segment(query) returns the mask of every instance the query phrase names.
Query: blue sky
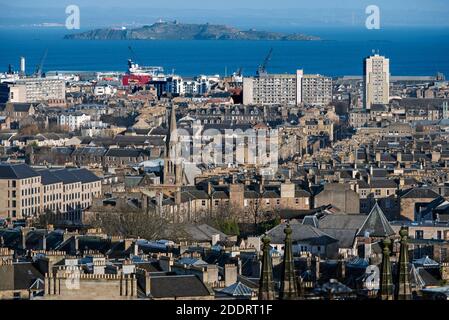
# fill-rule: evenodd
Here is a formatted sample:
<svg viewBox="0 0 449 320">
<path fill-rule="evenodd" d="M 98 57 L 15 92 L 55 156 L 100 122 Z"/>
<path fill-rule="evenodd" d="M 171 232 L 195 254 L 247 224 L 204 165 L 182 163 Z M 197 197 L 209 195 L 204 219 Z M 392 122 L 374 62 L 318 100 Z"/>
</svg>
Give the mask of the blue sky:
<svg viewBox="0 0 449 320">
<path fill-rule="evenodd" d="M 369 5 L 378 5 L 381 10 L 381 23 L 385 26 L 449 26 L 449 7 L 446 0 L 314 0 L 222 0 L 218 1 L 196 0 L 172 0 L 168 1 L 152 0 L 94 0 L 16 0 L 12 2 L 8 0 L 0 0 L 0 25 L 7 26 L 29 25 L 47 22 L 56 23 L 63 23 L 65 19 L 65 6 L 76 3 L 80 7 L 83 27 L 87 28 L 99 26 L 153 23 L 156 19 L 172 20 L 176 19 L 182 22 L 205 22 L 229 24 L 244 28 L 249 27 L 259 27 L 285 29 L 298 26 L 323 27 L 348 26 L 363 26 L 366 17 L 365 8 Z"/>
</svg>

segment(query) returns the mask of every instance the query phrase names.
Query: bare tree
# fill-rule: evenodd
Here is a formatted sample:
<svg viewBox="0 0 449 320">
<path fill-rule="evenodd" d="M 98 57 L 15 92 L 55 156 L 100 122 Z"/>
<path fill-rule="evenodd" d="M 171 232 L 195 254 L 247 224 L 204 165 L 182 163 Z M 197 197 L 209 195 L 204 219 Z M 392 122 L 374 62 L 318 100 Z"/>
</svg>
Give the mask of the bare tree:
<svg viewBox="0 0 449 320">
<path fill-rule="evenodd" d="M 128 206 L 121 206 L 112 211 L 97 212 L 88 219 L 87 223 L 93 227 L 101 228 L 106 234 L 114 236 L 118 236 L 126 238 L 143 238 L 149 240 L 158 240 L 166 237 L 169 224 L 167 220 L 163 218 L 159 215 L 152 211 L 146 211 L 139 209 L 134 209 Z"/>
<path fill-rule="evenodd" d="M 240 233 L 238 222 L 241 218 L 241 211 L 236 207 L 230 203 L 221 202 L 218 206 L 212 207 L 207 215 L 203 216 L 200 222 L 207 224 L 219 230 L 228 235 L 239 235 Z"/>
</svg>

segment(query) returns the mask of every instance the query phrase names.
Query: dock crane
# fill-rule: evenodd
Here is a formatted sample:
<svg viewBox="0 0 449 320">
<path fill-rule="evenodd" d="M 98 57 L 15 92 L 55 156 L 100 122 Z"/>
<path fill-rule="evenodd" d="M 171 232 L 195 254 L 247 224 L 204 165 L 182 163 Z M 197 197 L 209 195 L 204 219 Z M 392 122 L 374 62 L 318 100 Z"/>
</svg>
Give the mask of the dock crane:
<svg viewBox="0 0 449 320">
<path fill-rule="evenodd" d="M 37 65 L 36 70 L 34 74 L 35 77 L 39 78 L 43 76 L 43 66 L 48 54 L 48 49 L 46 49 L 41 59 L 39 64 Z"/>
<path fill-rule="evenodd" d="M 268 73 L 267 72 L 266 68 L 268 64 L 271 59 L 273 51 L 273 48 L 271 48 L 268 54 L 261 65 L 258 68 L 257 72 L 257 76 L 267 76 Z"/>
</svg>

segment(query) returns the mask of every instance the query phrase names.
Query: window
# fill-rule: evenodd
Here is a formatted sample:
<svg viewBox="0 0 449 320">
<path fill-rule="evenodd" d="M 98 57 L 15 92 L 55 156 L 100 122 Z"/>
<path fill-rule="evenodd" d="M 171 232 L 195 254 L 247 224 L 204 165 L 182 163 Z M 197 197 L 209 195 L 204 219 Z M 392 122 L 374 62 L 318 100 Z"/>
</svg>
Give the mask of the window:
<svg viewBox="0 0 449 320">
<path fill-rule="evenodd" d="M 424 231 L 422 230 L 416 230 L 415 233 L 415 238 L 418 239 L 424 239 Z"/>
</svg>

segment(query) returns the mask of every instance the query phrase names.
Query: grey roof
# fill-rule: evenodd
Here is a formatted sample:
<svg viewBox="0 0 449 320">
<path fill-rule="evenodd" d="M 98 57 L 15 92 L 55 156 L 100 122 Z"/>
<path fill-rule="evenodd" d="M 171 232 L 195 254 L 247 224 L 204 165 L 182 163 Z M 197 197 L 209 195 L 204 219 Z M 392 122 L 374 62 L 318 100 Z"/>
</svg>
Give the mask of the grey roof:
<svg viewBox="0 0 449 320">
<path fill-rule="evenodd" d="M 385 179 L 380 179 L 378 180 L 371 180 L 370 184 L 371 188 L 396 188 L 398 187 L 397 183 L 393 180 Z"/>
<path fill-rule="evenodd" d="M 334 238 L 322 231 L 312 226 L 299 223 L 292 222 L 290 225 L 293 231 L 292 235 L 292 239 L 293 243 L 304 242 L 308 242 L 312 245 L 326 245 L 332 243 L 338 242 L 338 240 Z M 286 228 L 286 224 L 280 224 L 267 232 L 267 234 L 271 239 L 272 244 L 280 244 L 284 243 L 285 237 L 284 229 Z"/>
<path fill-rule="evenodd" d="M 217 234 L 220 235 L 220 241 L 222 241 L 226 240 L 227 236 L 227 235 L 220 231 L 206 224 L 198 225 L 193 225 L 189 224 L 191 225 L 186 225 L 182 226 L 183 231 L 184 231 L 195 241 L 211 241 L 212 237 L 212 236 Z"/>
<path fill-rule="evenodd" d="M 36 177 L 40 176 L 39 175 L 39 174 L 29 166 L 25 164 L 12 164 L 0 163 L 0 179 L 26 179 Z"/>
<path fill-rule="evenodd" d="M 219 291 L 222 293 L 235 297 L 251 297 L 254 291 L 250 288 L 244 284 L 240 282 L 236 282 L 236 283 L 228 287 L 221 290 Z"/>
<path fill-rule="evenodd" d="M 319 224 L 319 229 L 331 229 L 354 230 L 359 230 L 364 223 L 367 217 L 366 215 L 358 214 L 357 215 L 341 214 L 335 215 L 329 214 L 320 219 Z"/>
<path fill-rule="evenodd" d="M 69 172 L 77 178 L 80 182 L 84 183 L 88 183 L 100 181 L 102 180 L 100 178 L 90 171 L 86 169 L 69 169 Z"/>
<path fill-rule="evenodd" d="M 319 228 L 319 222 L 317 217 L 315 216 L 317 215 L 312 215 L 314 216 L 308 216 L 304 217 L 302 224 L 307 225 L 314 226 L 312 227 Z"/>
<path fill-rule="evenodd" d="M 178 260 L 177 259 L 177 263 L 184 265 L 193 266 L 199 266 L 208 265 L 208 263 L 203 260 L 198 258 L 185 257 Z"/>
<path fill-rule="evenodd" d="M 439 267 L 439 263 L 431 259 L 427 256 L 417 259 L 413 260 L 413 264 L 416 266 L 423 267 Z"/>
<path fill-rule="evenodd" d="M 370 237 L 386 237 L 394 235 L 395 233 L 377 202 L 371 212 L 366 219 L 363 225 L 358 232 L 357 236 L 364 237 L 369 234 Z"/>
<path fill-rule="evenodd" d="M 102 156 L 106 153 L 106 149 L 102 147 L 81 147 L 83 148 L 78 148 L 73 151 L 72 156 L 79 156 L 83 155 L 88 156 L 86 155 L 93 156 Z"/>
<path fill-rule="evenodd" d="M 139 185 L 142 181 L 144 178 L 145 177 L 138 175 L 140 176 L 126 176 L 124 177 L 124 181 L 125 187 L 135 187 Z"/>
<path fill-rule="evenodd" d="M 115 157 L 132 158 L 136 158 L 140 156 L 142 152 L 141 150 L 133 149 L 110 149 L 106 152 L 105 156 L 108 157 Z"/>
<path fill-rule="evenodd" d="M 197 276 L 191 275 L 180 275 L 178 276 L 152 276 L 149 278 L 150 284 L 150 296 L 154 298 L 177 298 L 200 297 L 210 296 L 211 293 L 204 284 Z"/>
<path fill-rule="evenodd" d="M 63 180 L 55 175 L 49 170 L 39 170 L 37 171 L 41 177 L 42 184 L 45 185 L 49 185 L 58 183 L 63 182 Z"/>
<path fill-rule="evenodd" d="M 29 112 L 30 109 L 33 105 L 30 103 L 11 103 L 14 112 Z"/>
<path fill-rule="evenodd" d="M 339 243 L 339 247 L 344 248 L 352 248 L 359 229 L 361 228 L 365 221 L 367 217 L 366 215 L 339 215 L 327 215 L 319 221 L 319 229 L 328 234 L 334 238 L 338 239 Z"/>
<path fill-rule="evenodd" d="M 42 274 L 34 267 L 32 263 L 15 263 L 11 265 L 6 265 L 0 266 L 0 291 L 7 290 L 27 290 L 39 279 L 43 280 L 44 278 Z"/>
<path fill-rule="evenodd" d="M 62 180 L 64 184 L 71 184 L 75 183 L 80 182 L 80 181 L 77 176 L 76 176 L 73 174 L 67 169 L 59 169 L 57 170 L 51 171 L 52 174 L 57 177 L 57 178 Z"/>
<path fill-rule="evenodd" d="M 413 188 L 408 190 L 407 190 L 402 193 L 401 198 L 417 198 L 434 199 L 439 197 L 439 194 L 438 194 L 434 191 L 428 188 Z"/>
</svg>

